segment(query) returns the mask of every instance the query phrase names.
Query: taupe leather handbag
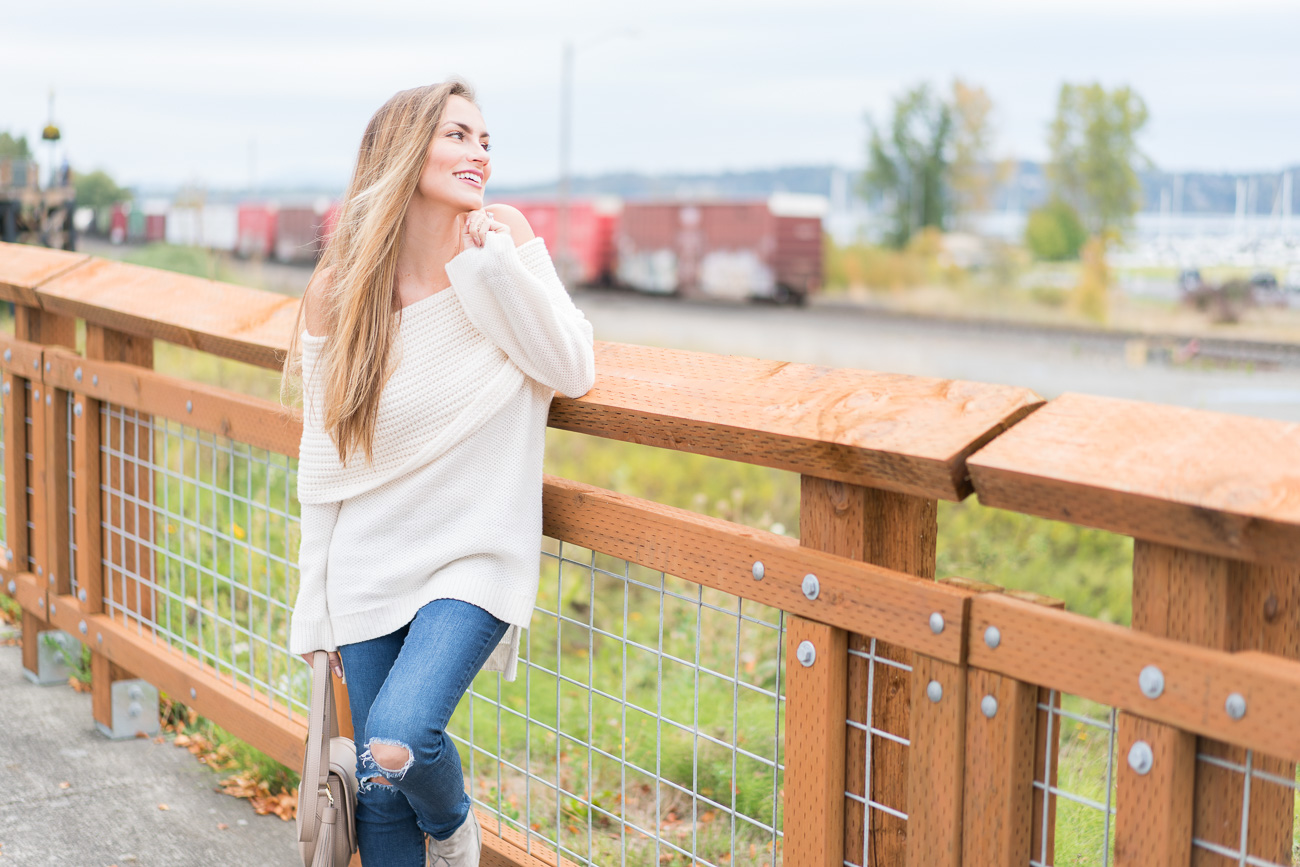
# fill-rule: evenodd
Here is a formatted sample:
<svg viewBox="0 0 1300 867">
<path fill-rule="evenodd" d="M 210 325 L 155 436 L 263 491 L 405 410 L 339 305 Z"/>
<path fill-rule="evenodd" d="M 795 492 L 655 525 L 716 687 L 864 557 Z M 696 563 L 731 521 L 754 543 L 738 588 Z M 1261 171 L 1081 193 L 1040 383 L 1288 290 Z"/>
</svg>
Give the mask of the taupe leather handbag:
<svg viewBox="0 0 1300 867">
<path fill-rule="evenodd" d="M 328 653 L 317 650 L 313 656 L 313 674 L 308 738 L 298 796 L 297 822 L 299 846 L 304 867 L 346 867 L 357 848 L 355 814 L 358 783 L 356 776 L 356 749 L 352 739 L 339 736 L 332 684 L 329 675 Z"/>
</svg>

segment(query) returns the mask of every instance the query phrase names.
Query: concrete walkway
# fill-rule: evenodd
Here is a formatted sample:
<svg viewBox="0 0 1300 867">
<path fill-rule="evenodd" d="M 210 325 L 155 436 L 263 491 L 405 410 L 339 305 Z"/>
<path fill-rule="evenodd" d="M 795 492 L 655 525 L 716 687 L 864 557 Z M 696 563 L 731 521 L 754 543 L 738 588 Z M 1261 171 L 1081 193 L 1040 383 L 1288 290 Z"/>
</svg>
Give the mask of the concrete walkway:
<svg viewBox="0 0 1300 867">
<path fill-rule="evenodd" d="M 64 867 L 218 867 L 222 865 L 289 867 L 298 866 L 294 823 L 255 814 L 248 802 L 215 792 L 220 775 L 198 762 L 188 751 L 147 739 L 112 741 L 96 732 L 91 713 L 91 697 L 63 685 L 42 687 L 31 684 L 22 674 L 20 647 L 0 645 L 0 866 L 57 865 Z"/>
</svg>

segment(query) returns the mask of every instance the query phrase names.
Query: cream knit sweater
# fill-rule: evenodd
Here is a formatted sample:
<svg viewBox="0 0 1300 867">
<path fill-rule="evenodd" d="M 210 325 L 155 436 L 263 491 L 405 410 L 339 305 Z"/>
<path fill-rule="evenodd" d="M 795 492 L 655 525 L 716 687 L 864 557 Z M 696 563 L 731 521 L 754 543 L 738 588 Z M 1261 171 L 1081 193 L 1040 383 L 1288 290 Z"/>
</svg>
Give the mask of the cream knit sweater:
<svg viewBox="0 0 1300 867">
<path fill-rule="evenodd" d="M 402 309 L 393 372 L 381 395 L 371 463 L 356 455 L 344 466 L 321 422 L 315 369 L 327 339 L 303 333 L 304 414 L 298 481 L 301 510 L 300 584 L 291 622 L 289 649 L 296 654 L 353 643 L 391 633 L 410 621 L 421 606 L 436 598 L 452 598 L 475 604 L 512 625 L 485 667 L 514 679 L 520 629 L 528 625 L 537 593 L 541 534 L 541 485 L 546 419 L 554 390 L 575 398 L 589 390 L 595 377 L 591 326 L 569 298 L 539 237 L 516 248 L 510 236 L 489 232 L 483 247 L 469 247 L 446 265 L 451 287 Z"/>
</svg>

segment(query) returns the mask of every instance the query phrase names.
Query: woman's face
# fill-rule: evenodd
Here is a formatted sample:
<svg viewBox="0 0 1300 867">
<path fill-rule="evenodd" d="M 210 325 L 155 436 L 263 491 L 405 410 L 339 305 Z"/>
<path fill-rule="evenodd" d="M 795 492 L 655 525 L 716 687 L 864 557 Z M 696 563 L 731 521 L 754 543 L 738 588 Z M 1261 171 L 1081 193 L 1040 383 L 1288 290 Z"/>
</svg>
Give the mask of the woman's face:
<svg viewBox="0 0 1300 867">
<path fill-rule="evenodd" d="M 417 188 L 419 194 L 432 202 L 450 205 L 460 212 L 483 208 L 484 187 L 490 175 L 489 138 L 482 115 L 473 103 L 461 96 L 450 96 L 447 101 L 441 120 L 434 134 Z"/>
</svg>

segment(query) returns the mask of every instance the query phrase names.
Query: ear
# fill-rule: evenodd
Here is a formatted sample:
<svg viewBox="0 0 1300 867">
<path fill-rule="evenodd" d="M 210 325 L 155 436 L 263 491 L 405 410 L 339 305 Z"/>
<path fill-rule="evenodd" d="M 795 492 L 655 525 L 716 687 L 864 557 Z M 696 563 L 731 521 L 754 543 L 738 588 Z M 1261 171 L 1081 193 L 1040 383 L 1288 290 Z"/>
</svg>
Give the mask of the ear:
<svg viewBox="0 0 1300 867">
<path fill-rule="evenodd" d="M 521 212 L 512 206 L 501 204 L 485 205 L 485 210 L 489 211 L 497 222 L 503 223 L 508 227 L 517 246 L 531 240 L 536 236 L 527 220 Z"/>
</svg>

